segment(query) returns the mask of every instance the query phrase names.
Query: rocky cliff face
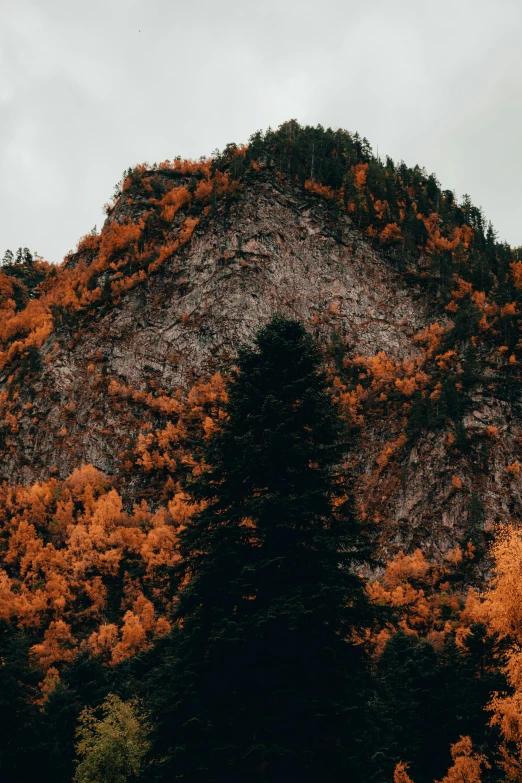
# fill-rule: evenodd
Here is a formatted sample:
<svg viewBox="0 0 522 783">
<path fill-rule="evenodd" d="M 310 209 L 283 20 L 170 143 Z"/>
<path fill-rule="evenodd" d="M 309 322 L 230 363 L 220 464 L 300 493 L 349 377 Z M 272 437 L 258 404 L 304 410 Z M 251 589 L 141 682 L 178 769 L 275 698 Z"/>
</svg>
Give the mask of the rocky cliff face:
<svg viewBox="0 0 522 783">
<path fill-rule="evenodd" d="M 262 169 L 230 197 L 219 200 L 201 218 L 187 241 L 135 285 L 95 309 L 56 320 L 16 393 L 12 391 L 12 371 L 7 363 L 0 377 L 4 408 L 3 448 L 0 457 L 0 475 L 6 482 L 26 484 L 56 475 L 65 478 L 78 465 L 90 463 L 113 478 L 128 504 L 144 498 L 159 503 L 166 480 L 176 475 L 176 466 L 162 455 L 180 441 L 160 434 L 180 421 L 180 412 L 193 388 L 230 369 L 236 349 L 276 312 L 302 319 L 326 346 L 340 401 L 353 428 L 353 449 L 346 467 L 353 475 L 361 513 L 377 520 L 384 550 L 423 548 L 438 556 L 471 538 L 482 543 L 495 521 L 520 516 L 522 480 L 516 461 L 522 442 L 522 423 L 517 406 L 517 392 L 507 400 L 487 378 L 474 385 L 459 426 L 422 427 L 412 435 L 413 389 L 425 383 L 418 373 L 444 372 L 451 362 L 429 354 L 421 333 L 437 320 L 443 330 L 449 316 L 433 311 L 433 304 L 406 276 L 367 243 L 346 213 L 334 215 L 332 202 Z M 147 218 L 140 185 L 130 184 L 113 208 L 104 230 Z M 67 260 L 66 270 L 96 264 L 101 251 L 94 241 L 92 247 Z M 154 174 L 160 195 L 172 188 L 172 178 L 159 171 Z M 182 209 L 172 221 L 172 238 L 180 231 Z M 107 268 L 94 283 L 102 287 L 114 272 Z M 436 406 L 436 376 L 428 392 Z M 451 369 L 459 374 L 460 353 Z"/>
</svg>

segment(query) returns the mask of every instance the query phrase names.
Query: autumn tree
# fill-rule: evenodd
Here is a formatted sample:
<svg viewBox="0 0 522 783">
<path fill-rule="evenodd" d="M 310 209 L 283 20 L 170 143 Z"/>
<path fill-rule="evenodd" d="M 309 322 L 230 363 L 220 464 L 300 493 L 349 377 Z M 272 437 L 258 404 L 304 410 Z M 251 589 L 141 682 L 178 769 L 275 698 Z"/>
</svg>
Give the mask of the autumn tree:
<svg viewBox="0 0 522 783">
<path fill-rule="evenodd" d="M 398 762 L 395 768 L 393 778 L 393 783 L 414 783 L 408 773 L 408 766 L 402 762 Z"/>
<path fill-rule="evenodd" d="M 179 545 L 182 558 L 175 570 L 180 589 L 175 618 L 178 627 L 151 682 L 155 692 L 153 715 L 158 726 L 154 744 L 159 780 L 222 781 L 365 780 L 365 771 L 360 752 L 367 727 L 367 666 L 362 636 L 372 617 L 362 580 L 351 568 L 360 554 L 359 524 L 353 515 L 337 468 L 347 447 L 342 424 L 320 371 L 321 355 L 300 323 L 277 317 L 257 334 L 253 347 L 240 350 L 237 377 L 228 387 L 227 420 L 211 439 L 204 458 L 208 467 L 188 485 L 193 498 L 207 505 L 180 534 Z"/>
<path fill-rule="evenodd" d="M 461 736 L 458 742 L 454 743 L 451 748 L 451 752 L 453 763 L 449 770 L 440 783 L 481 783 L 482 779 L 482 768 L 486 769 L 490 766 L 483 755 L 474 751 L 471 740 L 468 736 Z"/>
<path fill-rule="evenodd" d="M 509 689 L 503 688 L 494 694 L 488 707 L 492 714 L 491 723 L 500 730 L 501 739 L 500 746 L 501 765 L 507 781 L 519 781 L 522 776 L 522 589 L 522 536 L 517 526 L 507 526 L 499 530 L 491 552 L 493 557 L 494 571 L 489 589 L 485 591 L 482 603 L 476 606 L 475 611 L 479 618 L 483 618 L 487 624 L 490 633 L 499 636 L 507 650 L 503 670 Z"/>
</svg>

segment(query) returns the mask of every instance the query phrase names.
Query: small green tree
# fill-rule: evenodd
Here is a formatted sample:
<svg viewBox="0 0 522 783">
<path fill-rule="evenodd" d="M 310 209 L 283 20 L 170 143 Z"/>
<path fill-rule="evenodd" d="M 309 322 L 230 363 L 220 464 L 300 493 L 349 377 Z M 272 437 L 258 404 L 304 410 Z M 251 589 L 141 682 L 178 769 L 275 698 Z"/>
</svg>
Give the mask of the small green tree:
<svg viewBox="0 0 522 783">
<path fill-rule="evenodd" d="M 137 779 L 143 767 L 143 760 L 149 748 L 148 732 L 149 728 L 145 718 L 138 713 L 135 701 L 123 702 L 117 695 L 109 694 L 97 711 L 86 707 L 80 715 L 76 732 L 77 740 L 76 751 L 79 757 L 75 778 L 76 783 L 125 783 L 130 780 Z"/>
</svg>

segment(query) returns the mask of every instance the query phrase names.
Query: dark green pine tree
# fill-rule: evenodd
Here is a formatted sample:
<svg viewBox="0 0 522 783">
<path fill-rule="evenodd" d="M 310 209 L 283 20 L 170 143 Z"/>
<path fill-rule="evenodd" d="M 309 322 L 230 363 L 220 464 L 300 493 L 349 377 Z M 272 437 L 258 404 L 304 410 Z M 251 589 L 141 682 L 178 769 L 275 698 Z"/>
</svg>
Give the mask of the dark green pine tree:
<svg viewBox="0 0 522 783">
<path fill-rule="evenodd" d="M 22 632 L 12 628 L 5 620 L 0 621 L 0 782 L 33 780 L 38 774 L 37 744 L 38 740 L 36 725 L 38 712 L 35 702 L 38 694 L 38 683 L 42 678 L 42 672 L 33 667 L 29 652 L 31 644 L 31 638 Z"/>
<path fill-rule="evenodd" d="M 182 586 L 177 601 L 178 628 L 165 646 L 167 651 L 149 683 L 156 729 L 153 755 L 157 760 L 156 779 L 235 783 L 253 781 L 316 783 L 320 781 L 366 781 L 365 746 L 369 729 L 369 677 L 365 647 L 357 641 L 373 619 L 362 579 L 353 572 L 354 561 L 362 557 L 361 533 L 346 496 L 346 488 L 336 471 L 346 447 L 343 424 L 328 392 L 319 351 L 301 323 L 277 317 L 258 333 L 253 348 L 240 351 L 237 378 L 229 385 L 228 420 L 212 440 L 204 456 L 208 467 L 189 485 L 193 497 L 208 504 L 180 534 L 181 561 L 176 576 Z"/>
</svg>

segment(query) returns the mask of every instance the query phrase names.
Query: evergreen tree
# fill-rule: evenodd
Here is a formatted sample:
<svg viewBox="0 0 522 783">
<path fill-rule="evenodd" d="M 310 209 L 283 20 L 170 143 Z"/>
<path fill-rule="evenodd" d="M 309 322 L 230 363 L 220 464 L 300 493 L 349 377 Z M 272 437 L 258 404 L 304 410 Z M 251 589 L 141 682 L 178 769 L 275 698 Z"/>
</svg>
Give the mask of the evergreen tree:
<svg viewBox="0 0 522 783">
<path fill-rule="evenodd" d="M 8 623 L 1 619 L 0 624 L 0 727 L 0 781 L 14 781 L 33 780 L 38 768 L 36 756 L 37 735 L 35 727 L 37 712 L 35 702 L 38 694 L 37 685 L 43 674 L 32 666 L 29 655 L 31 640 L 24 633 L 10 627 Z"/>
<path fill-rule="evenodd" d="M 393 767 L 400 759 L 410 766 L 412 779 L 418 783 L 430 783 L 441 778 L 450 765 L 450 746 L 462 735 L 469 735 L 477 748 L 493 760 L 499 730 L 490 726 L 490 713 L 485 709 L 495 690 L 504 690 L 505 684 L 498 670 L 497 646 L 498 640 L 488 635 L 485 627 L 475 623 L 459 648 L 451 636 L 438 651 L 426 640 L 420 640 L 401 631 L 390 637 L 377 663 L 376 677 L 379 703 L 378 714 L 380 723 L 376 757 L 381 769 L 377 780 L 391 780 Z"/>
<path fill-rule="evenodd" d="M 37 778 L 44 783 L 68 783 L 73 779 L 75 751 L 75 729 L 79 715 L 84 707 L 98 707 L 111 689 L 118 687 L 119 667 L 112 668 L 104 667 L 99 659 L 82 653 L 68 666 L 61 671 L 59 681 L 56 687 L 49 695 L 39 715 L 40 764 Z"/>
<path fill-rule="evenodd" d="M 381 733 L 382 753 L 389 766 L 384 768 L 381 779 L 391 780 L 393 767 L 396 761 L 403 760 L 412 766 L 412 779 L 428 783 L 435 779 L 435 771 L 442 772 L 448 767 L 449 747 L 445 734 L 441 735 L 440 717 L 441 705 L 440 680 L 437 669 L 437 655 L 431 644 L 424 640 L 419 641 L 399 631 L 389 640 L 378 662 L 377 676 L 379 684 L 382 688 L 379 714 L 384 723 Z"/>
<path fill-rule="evenodd" d="M 336 469 L 346 448 L 343 425 L 327 390 L 325 378 L 320 369 L 321 355 L 300 323 L 277 317 L 257 335 L 253 348 L 240 351 L 237 378 L 229 387 L 228 420 L 206 449 L 205 461 L 208 466 L 189 486 L 194 498 L 208 504 L 179 535 L 182 559 L 176 574 L 181 586 L 177 606 L 178 627 L 150 684 L 156 730 L 153 755 L 161 760 L 157 767 L 158 780 L 227 781 L 353 781 L 366 779 L 362 750 L 367 729 L 368 676 L 365 649 L 355 638 L 371 622 L 371 612 L 362 580 L 350 567 L 360 555 L 358 526 Z"/>
<path fill-rule="evenodd" d="M 9 266 L 13 264 L 14 262 L 14 256 L 13 252 L 9 249 L 7 249 L 4 254 L 1 264 L 3 266 Z"/>
</svg>

